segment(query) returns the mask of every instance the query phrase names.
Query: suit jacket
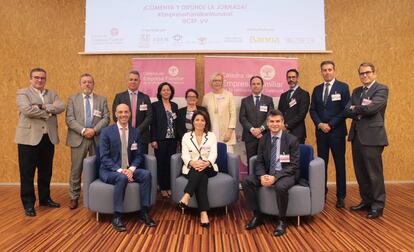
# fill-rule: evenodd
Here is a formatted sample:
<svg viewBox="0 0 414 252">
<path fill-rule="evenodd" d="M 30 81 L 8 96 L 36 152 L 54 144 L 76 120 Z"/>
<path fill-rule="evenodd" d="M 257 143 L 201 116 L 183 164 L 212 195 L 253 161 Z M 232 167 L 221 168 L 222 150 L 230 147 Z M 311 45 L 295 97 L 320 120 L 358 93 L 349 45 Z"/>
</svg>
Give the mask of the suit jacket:
<svg viewBox="0 0 414 252">
<path fill-rule="evenodd" d="M 41 109 L 37 106 L 43 103 L 41 98 L 32 86 L 27 88 L 19 89 L 16 96 L 16 101 L 19 112 L 19 119 L 16 131 L 15 140 L 16 144 L 22 144 L 35 146 L 40 143 L 44 133 L 44 128 L 47 127 L 47 133 L 52 144 L 59 144 L 57 114 L 62 113 L 65 109 L 65 105 L 61 99 L 57 95 L 54 91 L 48 90 L 46 89 L 44 94 L 44 104 L 47 109 Z"/>
<path fill-rule="evenodd" d="M 66 112 L 66 123 L 68 127 L 68 132 L 66 140 L 66 145 L 73 147 L 78 147 L 82 142 L 84 138 L 81 134 L 83 129 L 85 128 L 85 116 L 84 99 L 82 93 L 79 93 L 69 97 Z M 95 95 L 97 94 L 93 93 L 93 106 L 92 110 L 93 118 L 92 125 L 95 132 L 94 141 L 97 146 L 99 142 L 99 134 L 102 128 L 106 127 L 109 123 L 109 113 L 108 108 L 107 101 L 106 97 Z"/>
<path fill-rule="evenodd" d="M 110 172 L 115 172 L 121 167 L 122 163 L 122 155 L 121 153 L 122 149 L 121 140 L 117 123 L 102 129 L 100 137 L 99 145 L 100 161 L 101 163 L 99 171 L 100 172 L 100 176 L 103 180 L 105 182 Z M 142 168 L 143 164 L 143 145 L 139 138 L 139 131 L 135 128 L 129 126 L 128 131 L 128 142 L 127 151 L 129 163 L 129 166 L 134 166 L 137 168 Z M 135 150 L 131 150 L 131 149 L 135 143 L 138 149 Z"/>
<path fill-rule="evenodd" d="M 239 121 L 243 127 L 242 136 L 242 140 L 246 142 L 256 141 L 258 139 L 252 135 L 250 131 L 251 128 L 259 128 L 262 126 L 267 129 L 266 121 L 267 115 L 269 111 L 274 109 L 273 99 L 270 97 L 262 94 L 260 100 L 260 106 L 266 106 L 268 111 L 256 111 L 256 108 L 254 100 L 253 95 L 250 95 L 242 99 L 240 108 L 239 117 Z"/>
<path fill-rule="evenodd" d="M 149 128 L 151 124 L 152 120 L 152 111 L 151 102 L 149 96 L 141 92 L 138 92 L 137 97 L 136 120 L 136 128 L 139 130 L 142 142 L 148 144 L 150 141 L 150 135 Z M 122 103 L 127 104 L 132 112 L 129 91 L 127 91 L 120 93 L 116 94 L 113 103 L 112 109 L 113 121 L 117 122 L 115 114 L 116 109 L 117 105 Z M 139 107 L 145 103 L 147 109 Z M 129 121 L 131 124 L 132 119 L 132 115 Z"/>
<path fill-rule="evenodd" d="M 344 136 L 347 134 L 346 123 L 345 124 L 346 115 L 345 108 L 349 100 L 349 88 L 347 84 L 336 79 L 331 88 L 326 105 L 324 104 L 323 99 L 323 92 L 324 82 L 314 88 L 312 95 L 310 109 L 310 114 L 315 126 L 315 131 L 318 131 L 318 123 L 328 123 L 331 128 L 331 134 L 338 136 Z M 341 94 L 341 99 L 337 101 L 332 101 L 332 94 Z"/>
<path fill-rule="evenodd" d="M 185 126 L 186 120 L 187 107 L 183 107 L 178 110 L 178 114 L 176 127 L 177 133 L 177 141 L 181 141 L 181 140 L 183 136 L 187 131 L 186 124 Z M 202 106 L 196 106 L 196 109 L 199 110 L 206 111 L 204 112 L 208 113 L 206 108 Z"/>
<path fill-rule="evenodd" d="M 299 177 L 300 153 L 298 139 L 294 136 L 286 132 L 282 132 L 282 135 L 280 141 L 280 152 L 290 156 L 290 163 L 281 163 L 282 169 L 281 171 L 277 173 L 278 177 L 279 178 L 287 176 L 295 176 L 296 181 Z M 258 177 L 270 173 L 271 149 L 271 133 L 267 132 L 260 140 L 259 142 L 257 158 L 256 160 L 254 174 Z"/>
<path fill-rule="evenodd" d="M 162 101 L 157 101 L 153 103 L 152 102 L 153 121 L 152 119 L 151 128 L 151 141 L 159 141 L 167 139 L 165 138 L 167 131 L 167 125 L 168 127 L 166 112 Z M 177 136 L 177 129 L 176 124 L 178 113 L 178 105 L 175 103 L 171 101 L 171 105 L 172 113 L 175 114 L 175 118 L 173 121 L 173 126 L 176 138 Z"/>
<path fill-rule="evenodd" d="M 189 164 L 190 161 L 195 161 L 201 159 L 206 161 L 210 161 L 214 170 L 218 173 L 218 167 L 216 163 L 217 153 L 217 140 L 215 134 L 212 132 L 204 133 L 202 139 L 200 146 L 196 139 L 194 131 L 192 131 L 184 134 L 182 141 L 182 158 L 183 162 L 182 173 L 187 175 L 190 169 Z"/>
<path fill-rule="evenodd" d="M 306 132 L 305 119 L 309 108 L 310 102 L 310 96 L 308 92 L 300 87 L 298 87 L 294 92 L 291 98 L 289 100 L 289 91 L 282 93 L 279 102 L 278 108 L 284 115 L 284 119 L 285 125 L 289 132 L 299 138 L 306 138 Z M 290 106 L 289 103 L 295 100 L 297 104 L 291 103 L 295 105 Z"/>
<path fill-rule="evenodd" d="M 228 128 L 236 129 L 236 112 L 234 99 L 233 94 L 225 90 L 224 90 L 222 94 L 222 100 L 217 104 L 214 93 L 212 92 L 205 94 L 202 102 L 202 106 L 206 107 L 209 113 L 211 122 L 212 124 L 213 132 L 215 131 L 214 126 L 218 121 L 220 136 L 217 136 L 219 142 L 223 142 L 224 136 Z M 230 140 L 225 144 L 232 145 L 236 145 L 236 138 L 235 131 L 234 129 Z M 215 113 L 217 106 L 219 113 Z"/>
<path fill-rule="evenodd" d="M 388 94 L 389 90 L 387 86 L 376 82 L 368 89 L 367 94 L 361 96 L 364 87 L 359 87 L 353 90 L 352 95 L 347 107 L 348 116 L 353 119 L 348 140 L 352 141 L 355 135 L 355 131 L 359 131 L 357 135 L 360 141 L 363 145 L 378 146 L 384 146 L 388 145 L 387 135 L 384 124 L 385 112 L 387 105 Z M 366 105 L 362 105 L 361 103 L 363 99 L 369 100 L 370 103 Z M 354 110 L 348 109 L 352 105 L 356 106 Z"/>
</svg>

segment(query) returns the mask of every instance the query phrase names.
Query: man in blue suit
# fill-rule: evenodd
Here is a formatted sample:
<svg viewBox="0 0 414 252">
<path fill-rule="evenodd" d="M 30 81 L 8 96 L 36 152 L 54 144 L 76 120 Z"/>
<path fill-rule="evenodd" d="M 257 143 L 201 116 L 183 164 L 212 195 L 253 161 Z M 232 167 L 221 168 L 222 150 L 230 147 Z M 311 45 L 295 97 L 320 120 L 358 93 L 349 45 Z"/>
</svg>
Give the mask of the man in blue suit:
<svg viewBox="0 0 414 252">
<path fill-rule="evenodd" d="M 143 149 L 142 143 L 139 140 L 139 131 L 135 128 L 129 126 L 128 121 L 131 114 L 128 105 L 124 104 L 119 104 L 116 108 L 115 114 L 118 120 L 116 124 L 107 127 L 102 130 L 99 145 L 101 165 L 99 171 L 100 178 L 103 182 L 115 185 L 113 200 L 114 208 L 114 216 L 112 220 L 113 229 L 120 232 L 127 230 L 121 219 L 123 210 L 125 190 L 128 183 L 136 182 L 140 184 L 140 197 L 141 209 L 139 218 L 149 227 L 157 225 L 148 214 L 148 209 L 150 205 L 151 179 L 151 175 L 149 171 L 140 168 L 144 162 L 142 153 Z"/>
<path fill-rule="evenodd" d="M 324 82 L 315 87 L 312 94 L 310 110 L 310 115 L 315 125 L 317 146 L 318 156 L 322 158 L 325 162 L 325 180 L 327 180 L 327 170 L 329 158 L 329 150 L 331 150 L 335 164 L 336 174 L 337 199 L 336 208 L 345 208 L 346 184 L 345 155 L 345 147 L 346 143 L 345 139 L 347 132 L 345 120 L 346 116 L 345 109 L 350 97 L 348 84 L 335 79 L 335 63 L 332 61 L 323 61 L 320 66 L 322 75 Z M 327 194 L 327 186 L 326 191 Z"/>
</svg>

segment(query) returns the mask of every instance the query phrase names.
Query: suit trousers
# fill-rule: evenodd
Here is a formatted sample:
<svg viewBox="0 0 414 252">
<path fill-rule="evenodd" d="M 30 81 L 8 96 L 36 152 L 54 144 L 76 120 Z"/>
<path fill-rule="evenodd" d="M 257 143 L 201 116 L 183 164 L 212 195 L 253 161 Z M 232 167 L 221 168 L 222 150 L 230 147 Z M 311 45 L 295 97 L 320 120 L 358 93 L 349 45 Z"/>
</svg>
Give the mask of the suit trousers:
<svg viewBox="0 0 414 252">
<path fill-rule="evenodd" d="M 356 131 L 352 142 L 352 151 L 354 167 L 362 201 L 371 206 L 372 209 L 382 209 L 385 205 L 385 188 L 383 172 L 382 153 L 385 146 L 369 146 L 361 144 Z"/>
<path fill-rule="evenodd" d="M 70 198 L 73 200 L 79 198 L 81 189 L 81 179 L 83 164 L 83 160 L 89 153 L 89 156 L 95 155 L 96 151 L 96 147 L 93 139 L 84 138 L 81 143 L 78 147 L 71 147 L 71 170 L 69 182 L 70 189 L 69 190 L 70 194 Z"/>
<path fill-rule="evenodd" d="M 251 157 L 257 155 L 259 140 L 258 138 L 257 140 L 253 140 L 245 141 L 246 155 L 247 159 L 247 163 L 249 166 L 249 161 Z M 250 169 L 248 167 L 247 172 L 249 174 Z"/>
<path fill-rule="evenodd" d="M 336 179 L 336 195 L 338 199 L 345 199 L 346 195 L 346 179 L 345 158 L 345 154 L 346 142 L 345 135 L 338 136 L 331 133 L 324 133 L 319 129 L 316 134 L 317 148 L 318 156 L 322 158 L 325 162 L 325 193 L 329 192 L 328 191 L 327 184 L 327 174 L 329 158 L 329 150 L 331 150 L 335 165 Z"/>
<path fill-rule="evenodd" d="M 34 179 L 36 168 L 38 169 L 38 194 L 40 202 L 46 202 L 50 197 L 50 183 L 52 175 L 52 171 L 54 152 L 54 146 L 51 142 L 47 134 L 44 134 L 39 144 L 34 146 L 21 144 L 18 144 L 18 154 L 21 186 L 20 195 L 24 208 L 33 208 L 36 200 L 34 189 Z"/>
<path fill-rule="evenodd" d="M 208 188 L 208 180 L 209 178 L 217 175 L 217 172 L 211 167 L 209 167 L 200 172 L 192 168 L 190 169 L 189 173 L 185 177 L 189 180 L 184 190 L 184 192 L 189 194 L 191 197 L 195 193 L 196 198 L 198 205 L 199 211 L 205 211 L 209 210 L 209 204 L 207 192 Z"/>
<path fill-rule="evenodd" d="M 276 200 L 278 208 L 280 219 L 285 219 L 287 210 L 289 197 L 289 189 L 295 185 L 295 176 L 285 176 L 278 179 L 271 187 L 275 190 L 276 194 Z M 253 211 L 255 214 L 257 216 L 261 214 L 259 206 L 258 197 L 258 189 L 262 186 L 259 178 L 255 175 L 251 174 L 244 179 L 242 184 L 245 195 L 249 209 Z"/>
<path fill-rule="evenodd" d="M 177 141 L 174 139 L 165 139 L 167 140 L 157 141 L 158 145 L 158 149 L 154 149 L 156 159 L 157 161 L 157 171 L 158 183 L 161 191 L 162 190 L 170 190 L 171 186 L 170 185 L 170 172 L 170 160 L 172 155 L 176 153 L 177 147 Z"/>
<path fill-rule="evenodd" d="M 114 171 L 109 174 L 107 181 L 103 181 L 106 183 L 112 184 L 115 186 L 114 190 L 113 201 L 114 211 L 117 213 L 124 213 L 124 201 L 125 191 L 128 184 L 128 180 L 127 176 L 119 172 Z M 141 208 L 147 208 L 150 206 L 151 194 L 151 173 L 147 170 L 137 168 L 134 172 L 133 175 L 134 182 L 139 183 L 139 187 L 140 199 Z"/>
</svg>

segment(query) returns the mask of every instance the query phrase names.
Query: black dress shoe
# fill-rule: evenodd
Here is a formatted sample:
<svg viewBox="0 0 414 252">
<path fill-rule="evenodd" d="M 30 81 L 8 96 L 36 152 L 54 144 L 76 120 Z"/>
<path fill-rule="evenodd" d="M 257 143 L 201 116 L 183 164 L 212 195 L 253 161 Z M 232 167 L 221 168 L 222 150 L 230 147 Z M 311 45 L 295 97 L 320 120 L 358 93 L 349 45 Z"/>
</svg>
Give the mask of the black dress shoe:
<svg viewBox="0 0 414 252">
<path fill-rule="evenodd" d="M 124 224 L 122 223 L 121 218 L 122 217 L 114 217 L 112 220 L 112 225 L 115 230 L 119 232 L 123 232 L 126 231 L 126 228 Z"/>
<path fill-rule="evenodd" d="M 187 209 L 188 207 L 188 205 L 187 205 L 181 201 L 178 203 L 178 207 L 183 211 Z"/>
<path fill-rule="evenodd" d="M 350 210 L 353 211 L 358 211 L 367 210 L 371 207 L 370 206 L 369 204 L 366 204 L 362 202 L 361 203 L 355 206 L 351 206 Z"/>
<path fill-rule="evenodd" d="M 367 218 L 369 219 L 373 219 L 378 218 L 383 215 L 383 209 L 381 208 L 379 209 L 371 209 L 368 213 Z"/>
<path fill-rule="evenodd" d="M 209 228 L 210 227 L 210 223 L 209 222 L 203 223 L 202 222 L 200 223 L 201 227 L 205 228 Z"/>
<path fill-rule="evenodd" d="M 287 226 L 285 221 L 281 220 L 279 220 L 278 224 L 275 229 L 273 233 L 274 236 L 280 236 L 284 234 L 285 234 L 286 230 L 285 232 L 286 226 Z"/>
<path fill-rule="evenodd" d="M 28 207 L 30 208 L 25 208 L 25 215 L 29 217 L 35 217 L 36 215 L 35 209 L 32 207 Z"/>
<path fill-rule="evenodd" d="M 264 224 L 263 223 L 262 219 L 260 217 L 254 216 L 245 227 L 247 230 L 251 230 L 254 229 L 260 225 Z"/>
<path fill-rule="evenodd" d="M 336 208 L 344 208 L 345 207 L 345 203 L 344 199 L 340 198 L 338 198 L 336 204 Z"/>
<path fill-rule="evenodd" d="M 149 213 L 144 213 L 140 215 L 139 219 L 144 222 L 145 225 L 149 227 L 153 227 L 157 225 L 156 224 L 154 220 L 147 214 Z"/>
<path fill-rule="evenodd" d="M 52 199 L 48 199 L 48 200 L 44 202 L 40 202 L 39 204 L 40 206 L 44 206 L 52 208 L 59 208 L 60 206 L 60 204 L 56 202 L 55 203 Z"/>
</svg>

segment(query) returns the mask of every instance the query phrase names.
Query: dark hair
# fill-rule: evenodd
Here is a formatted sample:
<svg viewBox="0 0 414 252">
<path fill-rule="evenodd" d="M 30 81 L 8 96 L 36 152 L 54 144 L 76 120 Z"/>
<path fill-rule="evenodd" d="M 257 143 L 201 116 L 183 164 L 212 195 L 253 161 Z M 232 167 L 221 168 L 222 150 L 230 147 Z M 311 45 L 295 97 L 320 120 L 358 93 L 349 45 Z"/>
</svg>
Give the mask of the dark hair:
<svg viewBox="0 0 414 252">
<path fill-rule="evenodd" d="M 198 92 L 194 89 L 191 88 L 189 89 L 185 92 L 185 98 L 187 98 L 188 94 L 188 93 L 192 92 L 195 93 L 197 98 L 199 97 L 199 96 Z"/>
<path fill-rule="evenodd" d="M 280 116 L 284 119 L 283 113 L 279 110 L 277 109 L 272 109 L 274 110 L 270 110 L 267 115 L 267 118 L 275 116 Z"/>
<path fill-rule="evenodd" d="M 359 73 L 359 69 L 362 67 L 370 67 L 373 73 L 374 72 L 376 71 L 374 64 L 368 62 L 364 62 L 362 63 L 361 63 L 358 69 L 358 71 Z"/>
<path fill-rule="evenodd" d="M 128 74 L 132 74 L 137 75 L 140 77 L 140 72 L 139 74 L 138 70 L 130 70 Z"/>
<path fill-rule="evenodd" d="M 211 128 L 209 114 L 206 112 L 202 110 L 196 110 L 193 115 L 191 121 L 193 127 L 193 131 L 195 129 L 194 124 L 195 119 L 197 115 L 202 115 L 206 123 L 205 125 L 204 132 L 208 132 L 211 131 Z"/>
<path fill-rule="evenodd" d="M 286 73 L 286 77 L 287 77 L 289 72 L 295 72 L 297 77 L 299 77 L 299 71 L 298 73 L 297 69 L 289 69 Z"/>
<path fill-rule="evenodd" d="M 170 89 L 171 90 L 171 94 L 169 98 L 170 102 L 173 99 L 175 91 L 173 86 L 169 83 L 168 82 L 164 82 L 162 83 L 158 86 L 157 95 L 158 100 L 162 100 L 161 89 L 162 91 L 163 86 L 167 85 Z"/>
<path fill-rule="evenodd" d="M 92 83 L 94 83 L 94 79 L 92 75 L 88 73 L 83 73 L 80 77 L 81 80 L 83 77 L 91 77 L 92 79 Z"/>
<path fill-rule="evenodd" d="M 264 81 L 262 77 L 260 76 L 252 76 L 250 79 L 249 83 L 251 86 L 253 79 L 257 78 L 261 81 L 262 87 L 264 85 Z"/>
<path fill-rule="evenodd" d="M 325 65 L 331 64 L 332 65 L 334 70 L 335 70 L 335 63 L 334 62 L 330 60 L 325 60 L 327 61 L 322 61 L 320 65 L 320 69 L 321 68 Z"/>
<path fill-rule="evenodd" d="M 42 72 L 46 74 L 46 71 L 42 68 L 36 67 L 38 68 L 33 68 L 30 72 L 30 76 L 29 74 L 30 80 L 32 78 L 32 74 L 35 72 Z"/>
</svg>

